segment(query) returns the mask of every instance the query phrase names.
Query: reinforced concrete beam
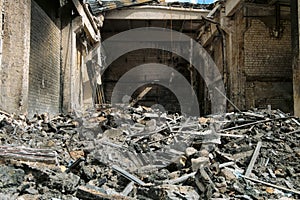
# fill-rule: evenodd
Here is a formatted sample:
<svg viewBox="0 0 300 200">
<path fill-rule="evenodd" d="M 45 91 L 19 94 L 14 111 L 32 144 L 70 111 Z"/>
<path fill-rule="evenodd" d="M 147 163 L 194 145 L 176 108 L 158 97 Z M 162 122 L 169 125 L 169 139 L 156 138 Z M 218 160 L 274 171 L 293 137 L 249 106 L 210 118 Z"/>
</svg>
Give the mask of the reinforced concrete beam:
<svg viewBox="0 0 300 200">
<path fill-rule="evenodd" d="M 275 6 L 261 5 L 259 4 L 249 3 L 244 5 L 244 16 L 247 17 L 260 17 L 275 16 Z"/>
<path fill-rule="evenodd" d="M 105 15 L 105 19 L 116 19 L 120 20 L 123 19 L 138 20 L 170 20 L 201 20 L 202 16 L 206 17 L 210 11 L 208 10 L 201 9 L 185 8 L 179 8 L 163 6 L 138 6 L 130 8 L 125 8 L 121 10 L 114 10 L 110 11 Z"/>
<path fill-rule="evenodd" d="M 84 28 L 88 35 L 90 35 L 91 39 L 95 41 L 93 42 L 98 42 L 100 40 L 98 31 L 97 27 L 94 22 L 89 15 L 89 14 L 86 13 L 86 9 L 83 7 L 79 1 L 80 0 L 72 0 L 74 5 L 76 8 L 78 12 L 82 18 L 83 24 L 84 24 Z"/>
</svg>

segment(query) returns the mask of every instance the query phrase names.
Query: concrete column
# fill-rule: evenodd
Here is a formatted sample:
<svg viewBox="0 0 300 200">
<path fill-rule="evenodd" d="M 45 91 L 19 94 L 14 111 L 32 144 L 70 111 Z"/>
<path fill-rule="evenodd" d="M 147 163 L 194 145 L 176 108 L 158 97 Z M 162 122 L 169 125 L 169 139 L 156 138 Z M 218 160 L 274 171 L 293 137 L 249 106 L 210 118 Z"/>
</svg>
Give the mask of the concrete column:
<svg viewBox="0 0 300 200">
<path fill-rule="evenodd" d="M 81 31 L 83 27 L 83 23 L 80 16 L 71 21 L 70 16 L 65 16 L 64 21 L 65 19 L 67 24 L 62 30 L 62 59 L 63 89 L 62 87 L 63 95 L 62 103 L 63 101 L 62 111 L 67 112 L 78 110 L 82 109 L 82 80 L 80 60 L 78 53 L 77 44 L 76 42 L 77 38 L 77 34 Z"/>
<path fill-rule="evenodd" d="M 4 15 L 3 22 L 4 22 L 2 40 L 2 61 L 0 69 L 0 108 L 8 112 L 22 113 L 27 111 L 28 104 L 29 70 L 30 41 L 31 0 L 15 1 L 3 0 L 0 2 L 4 2 L 2 6 L 2 11 Z"/>
<path fill-rule="evenodd" d="M 245 110 L 245 77 L 243 73 L 244 60 L 243 51 L 244 36 L 243 34 L 245 30 L 245 21 L 242 10 L 235 13 L 234 21 L 228 23 L 233 25 L 222 27 L 227 31 L 226 44 L 226 61 L 228 77 L 227 82 L 226 88 L 227 92 L 227 95 L 234 104 L 241 110 Z M 227 103 L 229 111 L 234 110 L 233 106 Z"/>
<path fill-rule="evenodd" d="M 294 55 L 293 66 L 293 85 L 294 113 L 295 116 L 300 116 L 300 66 L 299 62 L 300 58 L 299 48 L 300 34 L 300 4 L 297 5 L 297 1 L 291 1 L 291 9 L 292 31 L 292 46 Z"/>
<path fill-rule="evenodd" d="M 295 84 L 294 89 L 295 87 L 294 94 L 294 113 L 296 116 L 300 116 L 300 71 L 299 67 L 300 68 L 299 64 L 300 56 L 299 45 L 300 47 L 299 41 L 300 43 L 300 3 L 298 3 L 298 36 L 299 37 L 298 42 L 298 59 L 296 59 L 297 70 L 296 72 L 297 74 L 295 78 L 296 78 L 296 82 L 293 84 Z"/>
<path fill-rule="evenodd" d="M 71 109 L 71 85 L 70 78 L 71 80 L 72 54 L 72 47 L 73 33 L 72 28 L 71 21 L 70 17 L 64 16 L 65 18 L 62 17 L 63 23 L 61 24 L 66 24 L 66 25 L 62 30 L 62 46 L 61 50 L 62 70 L 62 88 L 61 86 L 62 92 L 62 111 L 65 112 L 69 112 Z"/>
</svg>

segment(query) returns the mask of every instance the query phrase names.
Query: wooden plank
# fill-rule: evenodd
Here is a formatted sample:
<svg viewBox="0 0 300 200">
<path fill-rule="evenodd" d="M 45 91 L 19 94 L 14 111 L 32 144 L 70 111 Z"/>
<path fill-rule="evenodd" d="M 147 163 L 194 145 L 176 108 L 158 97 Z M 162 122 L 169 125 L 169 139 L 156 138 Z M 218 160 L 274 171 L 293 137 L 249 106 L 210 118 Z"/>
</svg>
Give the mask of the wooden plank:
<svg viewBox="0 0 300 200">
<path fill-rule="evenodd" d="M 131 108 L 133 106 L 147 94 L 152 88 L 153 87 L 146 87 L 138 96 L 137 98 L 133 100 L 130 104 Z"/>
<path fill-rule="evenodd" d="M 19 160 L 28 161 L 38 162 L 51 163 L 56 163 L 57 159 L 57 155 L 55 151 L 50 149 L 43 149 L 29 148 L 21 146 L 0 146 L 0 158 L 7 159 Z"/>
</svg>

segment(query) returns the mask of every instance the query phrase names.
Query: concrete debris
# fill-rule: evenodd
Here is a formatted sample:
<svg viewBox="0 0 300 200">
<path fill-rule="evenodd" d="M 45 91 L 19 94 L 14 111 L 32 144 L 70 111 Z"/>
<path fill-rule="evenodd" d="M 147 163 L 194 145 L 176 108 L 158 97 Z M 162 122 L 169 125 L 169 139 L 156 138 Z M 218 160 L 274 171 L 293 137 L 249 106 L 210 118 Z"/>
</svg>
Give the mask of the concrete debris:
<svg viewBox="0 0 300 200">
<path fill-rule="evenodd" d="M 300 133 L 300 119 L 277 110 L 251 110 L 240 112 L 226 113 L 222 116 L 214 115 L 199 118 L 176 114 L 163 113 L 154 109 L 140 106 L 136 107 L 126 107 L 121 105 L 117 107 L 105 107 L 87 111 L 80 116 L 75 114 L 51 116 L 47 114 L 36 115 L 30 119 L 23 115 L 18 116 L 0 111 L 0 195 L 2 199 L 51 199 L 55 200 L 102 199 L 300 199 L 300 149 L 299 145 Z"/>
</svg>

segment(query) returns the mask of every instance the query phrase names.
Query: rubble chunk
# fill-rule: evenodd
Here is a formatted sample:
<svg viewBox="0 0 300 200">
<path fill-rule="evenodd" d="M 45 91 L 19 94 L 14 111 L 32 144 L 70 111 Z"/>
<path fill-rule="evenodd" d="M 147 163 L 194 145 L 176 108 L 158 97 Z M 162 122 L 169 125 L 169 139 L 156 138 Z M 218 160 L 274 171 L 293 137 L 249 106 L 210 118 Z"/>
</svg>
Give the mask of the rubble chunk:
<svg viewBox="0 0 300 200">
<path fill-rule="evenodd" d="M 234 176 L 233 172 L 228 169 L 224 168 L 226 169 L 222 169 L 221 171 L 221 175 L 224 176 L 227 181 L 231 181 L 237 179 L 235 175 Z"/>
<path fill-rule="evenodd" d="M 200 157 L 193 159 L 192 157 L 191 161 L 192 165 L 192 170 L 195 171 L 196 171 L 200 168 L 208 164 L 209 164 L 209 158 L 207 157 Z"/>
</svg>

